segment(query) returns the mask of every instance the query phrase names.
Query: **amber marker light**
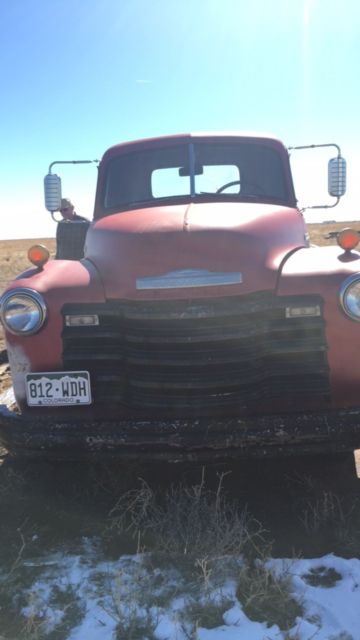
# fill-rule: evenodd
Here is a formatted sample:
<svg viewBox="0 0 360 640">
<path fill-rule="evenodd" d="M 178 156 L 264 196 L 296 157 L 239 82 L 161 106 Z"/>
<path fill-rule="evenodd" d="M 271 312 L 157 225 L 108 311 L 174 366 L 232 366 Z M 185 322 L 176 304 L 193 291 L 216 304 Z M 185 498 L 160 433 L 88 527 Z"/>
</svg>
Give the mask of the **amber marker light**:
<svg viewBox="0 0 360 640">
<path fill-rule="evenodd" d="M 46 247 L 42 245 L 34 245 L 28 249 L 28 258 L 31 263 L 40 268 L 42 268 L 44 264 L 46 264 L 50 257 L 50 253 Z"/>
<path fill-rule="evenodd" d="M 355 248 L 358 244 L 360 240 L 359 234 L 356 230 L 349 228 L 345 228 L 340 231 L 337 237 L 337 241 L 339 246 L 346 251 L 350 251 Z"/>
</svg>

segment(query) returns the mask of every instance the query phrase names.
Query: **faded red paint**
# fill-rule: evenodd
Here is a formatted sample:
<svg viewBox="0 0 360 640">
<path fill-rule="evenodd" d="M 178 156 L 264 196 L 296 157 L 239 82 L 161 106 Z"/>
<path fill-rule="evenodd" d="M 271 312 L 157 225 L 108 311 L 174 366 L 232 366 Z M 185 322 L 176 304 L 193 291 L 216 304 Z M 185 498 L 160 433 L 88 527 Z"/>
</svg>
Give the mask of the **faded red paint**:
<svg viewBox="0 0 360 640">
<path fill-rule="evenodd" d="M 88 232 L 83 262 L 52 260 L 41 271 L 34 269 L 28 271 L 11 284 L 8 290 L 23 287 L 33 289 L 42 294 L 48 309 L 48 319 L 37 335 L 22 337 L 6 334 L 17 402 L 22 411 L 26 412 L 24 372 L 63 371 L 62 352 L 62 306 L 68 303 L 103 303 L 110 300 L 177 300 L 237 297 L 257 292 L 271 292 L 278 297 L 317 294 L 323 299 L 331 394 L 327 410 L 360 407 L 360 324 L 349 319 L 338 306 L 339 287 L 347 276 L 360 272 L 360 253 L 354 252 L 345 254 L 339 247 L 308 247 L 303 216 L 296 206 L 287 151 L 279 141 L 262 137 L 216 134 L 186 135 L 132 142 L 115 146 L 106 152 L 100 164 L 93 222 Z M 275 149 L 282 159 L 288 199 L 284 204 L 265 202 L 237 202 L 205 195 L 192 202 L 188 195 L 162 206 L 129 207 L 108 211 L 104 208 L 103 199 L 108 163 L 117 156 L 136 150 L 151 149 L 199 140 L 210 142 L 214 139 L 235 144 L 241 141 L 268 145 Z M 239 272 L 242 276 L 241 284 L 173 289 L 138 290 L 136 286 L 136 279 L 161 276 L 179 270 L 202 270 L 214 272 Z M 258 407 L 259 413 L 291 410 L 285 396 L 283 400 L 269 401 Z M 303 411 L 322 411 L 325 407 L 309 396 Z M 119 409 L 119 418 L 145 414 L 125 406 Z M 95 415 L 96 409 L 83 407 L 77 411 L 82 415 Z M 56 408 L 57 415 L 66 415 L 67 408 Z M 38 413 L 49 414 L 54 410 L 40 408 Z"/>
<path fill-rule="evenodd" d="M 347 277 L 360 271 L 360 253 L 356 251 L 346 254 L 339 246 L 333 247 L 313 247 L 298 251 L 288 259 L 283 269 L 278 290 L 279 295 L 314 293 L 320 292 L 324 300 L 324 312 L 332 393 L 331 402 L 332 407 L 341 407 L 358 406 L 360 397 L 360 342 L 359 338 L 360 328 L 359 323 L 345 316 L 338 303 L 338 294 L 341 284 Z"/>
<path fill-rule="evenodd" d="M 203 203 L 133 210 L 111 215 L 96 222 L 88 232 L 85 255 L 94 262 L 102 276 L 107 298 L 149 299 L 154 296 L 154 292 L 136 290 L 136 278 L 163 274 L 180 269 L 210 269 L 214 271 L 240 271 L 244 277 L 241 285 L 213 288 L 211 294 L 220 296 L 244 294 L 253 291 L 275 289 L 280 262 L 293 248 L 306 246 L 304 220 L 297 210 L 273 205 L 236 203 Z M 189 297 L 187 290 L 165 290 L 156 293 L 156 297 L 168 299 Z M 207 289 L 193 289 L 192 296 L 210 296 Z"/>
</svg>

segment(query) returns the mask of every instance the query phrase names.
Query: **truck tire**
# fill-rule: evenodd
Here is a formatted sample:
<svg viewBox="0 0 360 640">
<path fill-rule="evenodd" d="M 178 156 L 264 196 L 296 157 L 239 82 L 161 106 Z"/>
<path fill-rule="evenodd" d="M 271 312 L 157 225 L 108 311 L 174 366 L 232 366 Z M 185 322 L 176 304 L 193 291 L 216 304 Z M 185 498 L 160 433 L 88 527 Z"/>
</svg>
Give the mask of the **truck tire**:
<svg viewBox="0 0 360 640">
<path fill-rule="evenodd" d="M 85 221 L 62 221 L 58 223 L 56 238 L 56 259 L 75 260 L 81 260 L 84 256 L 84 248 L 86 235 L 90 222 L 83 220 Z"/>
</svg>

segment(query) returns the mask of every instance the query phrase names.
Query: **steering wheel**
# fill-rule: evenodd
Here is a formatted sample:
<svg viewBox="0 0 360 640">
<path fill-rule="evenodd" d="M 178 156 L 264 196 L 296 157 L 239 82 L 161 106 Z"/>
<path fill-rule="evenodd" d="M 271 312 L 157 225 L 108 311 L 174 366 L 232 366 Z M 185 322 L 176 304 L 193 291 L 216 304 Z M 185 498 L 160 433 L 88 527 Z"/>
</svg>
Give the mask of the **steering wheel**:
<svg viewBox="0 0 360 640">
<path fill-rule="evenodd" d="M 227 183 L 223 185 L 218 189 L 217 189 L 216 193 L 219 194 L 221 193 L 228 188 L 236 185 L 240 185 L 241 184 L 240 180 L 235 180 L 237 181 L 232 181 Z"/>
<path fill-rule="evenodd" d="M 221 193 L 228 188 L 233 186 L 242 184 L 245 189 L 246 190 L 253 187 L 255 192 L 250 195 L 264 195 L 264 191 L 262 187 L 256 183 L 246 182 L 245 183 L 240 181 L 241 180 L 235 180 L 237 181 L 232 181 L 227 183 L 223 185 L 218 189 L 217 189 L 216 193 L 219 194 Z"/>
</svg>

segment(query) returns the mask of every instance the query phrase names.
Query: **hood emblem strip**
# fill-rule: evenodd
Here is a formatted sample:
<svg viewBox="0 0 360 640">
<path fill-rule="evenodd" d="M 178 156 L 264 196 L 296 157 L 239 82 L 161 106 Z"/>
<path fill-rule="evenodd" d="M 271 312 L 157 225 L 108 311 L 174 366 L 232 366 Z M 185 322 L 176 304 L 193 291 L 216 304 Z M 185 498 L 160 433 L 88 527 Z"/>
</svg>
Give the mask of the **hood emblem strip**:
<svg viewBox="0 0 360 640">
<path fill-rule="evenodd" d="M 242 274 L 239 272 L 211 272 L 207 270 L 199 270 L 185 269 L 167 273 L 163 275 L 139 278 L 136 281 L 136 290 L 172 289 L 211 286 L 222 286 L 238 284 L 242 283 Z"/>
</svg>

